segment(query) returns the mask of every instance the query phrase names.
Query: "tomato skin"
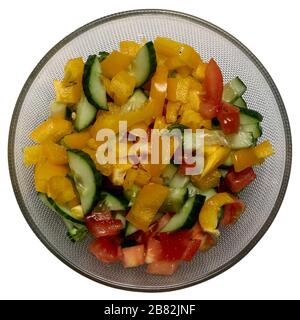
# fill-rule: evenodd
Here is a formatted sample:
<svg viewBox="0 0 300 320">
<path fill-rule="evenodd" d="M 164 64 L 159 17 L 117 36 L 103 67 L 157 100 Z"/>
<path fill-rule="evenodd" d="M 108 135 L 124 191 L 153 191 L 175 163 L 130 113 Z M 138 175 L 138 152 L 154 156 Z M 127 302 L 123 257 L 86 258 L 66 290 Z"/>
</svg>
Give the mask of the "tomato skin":
<svg viewBox="0 0 300 320">
<path fill-rule="evenodd" d="M 219 67 L 215 61 L 214 59 L 211 59 L 208 64 L 206 69 L 204 81 L 203 86 L 207 95 L 205 95 L 206 101 L 210 101 L 214 103 L 216 105 L 220 105 L 222 101 L 223 87 L 223 78 L 222 73 Z"/>
<path fill-rule="evenodd" d="M 152 263 L 148 265 L 147 269 L 147 273 L 161 275 L 172 275 L 177 269 L 179 265 L 180 261 L 169 261 L 164 260 L 160 261 L 157 261 Z"/>
<path fill-rule="evenodd" d="M 233 193 L 237 193 L 243 189 L 253 181 L 256 177 L 256 175 L 252 167 L 249 167 L 240 172 L 235 172 L 232 167 L 227 174 L 224 181 L 226 185 Z"/>
<path fill-rule="evenodd" d="M 92 241 L 89 247 L 90 252 L 95 255 L 97 259 L 105 263 L 112 263 L 120 261 L 120 250 L 119 239 L 116 237 L 101 237 L 103 238 L 96 239 Z"/>
<path fill-rule="evenodd" d="M 154 238 L 149 238 L 147 244 L 146 254 L 145 261 L 148 264 L 158 261 L 162 260 L 162 247 L 160 241 Z"/>
<path fill-rule="evenodd" d="M 217 118 L 224 133 L 227 134 L 231 134 L 236 133 L 239 131 L 240 123 L 240 119 L 239 108 L 238 108 L 227 103 L 223 103 L 221 108 L 217 115 Z"/>
<path fill-rule="evenodd" d="M 174 233 L 160 233 L 160 238 L 162 249 L 162 258 L 165 260 L 172 260 L 170 261 L 180 260 L 183 256 L 189 244 L 190 239 L 191 235 L 191 232 L 186 230 L 182 230 Z"/>
<path fill-rule="evenodd" d="M 235 203 L 224 205 L 223 210 L 224 210 L 223 217 L 221 221 L 221 224 L 225 226 L 226 225 L 232 224 L 236 222 L 236 221 L 243 212 L 245 208 L 245 204 L 239 199 L 236 199 Z"/>
<path fill-rule="evenodd" d="M 89 231 L 93 236 L 97 238 L 101 237 L 117 235 L 122 230 L 123 226 L 121 221 L 120 220 L 112 219 L 110 212 L 103 212 L 101 213 L 90 213 L 92 214 L 86 216 L 85 219 L 86 224 Z"/>
<path fill-rule="evenodd" d="M 190 240 L 186 249 L 182 257 L 182 260 L 187 261 L 191 261 L 194 256 L 198 251 L 200 247 L 201 241 L 199 240 L 194 239 Z"/>
</svg>

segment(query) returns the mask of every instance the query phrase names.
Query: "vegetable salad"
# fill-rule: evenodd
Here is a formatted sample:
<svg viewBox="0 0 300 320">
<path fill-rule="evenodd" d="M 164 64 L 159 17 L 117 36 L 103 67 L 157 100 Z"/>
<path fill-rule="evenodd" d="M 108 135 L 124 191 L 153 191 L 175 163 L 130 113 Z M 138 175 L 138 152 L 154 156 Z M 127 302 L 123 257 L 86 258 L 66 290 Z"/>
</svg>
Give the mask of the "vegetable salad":
<svg viewBox="0 0 300 320">
<path fill-rule="evenodd" d="M 223 226 L 235 223 L 245 209 L 245 205 L 239 198 L 239 193 L 257 178 L 253 167 L 263 164 L 264 160 L 273 154 L 272 145 L 268 140 L 261 141 L 263 116 L 258 112 L 248 108 L 243 96 L 247 87 L 238 76 L 224 85 L 221 69 L 213 58 L 205 63 L 193 47 L 167 38 L 158 37 L 153 41 L 142 44 L 131 41 L 121 41 L 119 50 L 90 55 L 85 62 L 82 57 L 69 60 L 64 67 L 64 79 L 53 81 L 56 98 L 50 105 L 50 117 L 31 132 L 31 139 L 36 143 L 24 149 L 24 165 L 34 165 L 35 188 L 41 200 L 62 217 L 66 225 L 68 238 L 74 242 L 82 240 L 90 233 L 93 237 L 88 250 L 103 263 L 121 263 L 127 268 L 147 264 L 147 272 L 153 274 L 172 275 L 182 262 L 191 260 L 200 251 L 205 251 L 215 245 Z M 173 162 L 174 150 L 170 155 L 170 164 L 134 164 L 129 161 L 115 164 L 101 163 L 97 159 L 97 151 L 103 142 L 96 138 L 100 129 L 110 129 L 118 136 L 120 121 L 126 121 L 128 129 L 144 129 L 150 137 L 153 129 L 204 129 L 204 169 L 194 175 L 186 175 L 187 169 L 194 166 L 184 161 L 179 165 Z M 128 147 L 135 143 L 128 141 Z"/>
</svg>

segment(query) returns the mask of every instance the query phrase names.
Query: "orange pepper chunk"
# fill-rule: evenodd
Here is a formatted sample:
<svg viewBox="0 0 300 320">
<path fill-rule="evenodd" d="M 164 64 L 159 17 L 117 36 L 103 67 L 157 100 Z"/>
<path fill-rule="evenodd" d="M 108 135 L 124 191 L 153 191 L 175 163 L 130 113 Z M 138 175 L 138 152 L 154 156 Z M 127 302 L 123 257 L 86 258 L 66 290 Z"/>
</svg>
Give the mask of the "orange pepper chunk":
<svg viewBox="0 0 300 320">
<path fill-rule="evenodd" d="M 127 55 L 133 58 L 134 57 L 135 57 L 137 53 L 142 46 L 142 45 L 139 44 L 133 41 L 121 41 L 120 44 L 120 52 L 125 55 Z"/>
<path fill-rule="evenodd" d="M 167 92 L 167 91 L 168 69 L 164 66 L 158 66 L 155 73 L 152 78 L 151 82 L 150 95 L 150 99 L 151 99 L 156 110 L 155 112 L 155 116 L 157 116 L 162 115 L 163 109 L 164 104 Z"/>
<path fill-rule="evenodd" d="M 101 63 L 101 65 L 102 71 L 104 76 L 110 79 L 111 79 L 117 74 L 122 71 L 126 70 L 129 65 L 131 61 L 131 59 L 129 56 L 117 51 L 112 51 L 112 53 L 105 58 Z"/>
<path fill-rule="evenodd" d="M 135 227 L 144 231 L 147 231 L 149 226 L 152 222 L 156 214 L 163 203 L 169 191 L 169 188 L 159 184 L 149 183 L 142 188 L 138 194 L 136 199 L 126 218 L 129 222 L 133 224 Z"/>
<path fill-rule="evenodd" d="M 58 141 L 66 135 L 71 133 L 72 131 L 72 124 L 71 122 L 64 119 L 58 118 L 49 118 L 49 119 L 45 121 L 32 131 L 30 136 L 33 141 L 37 142 L 42 143 L 46 141 L 51 141 L 56 142 Z"/>
<path fill-rule="evenodd" d="M 130 96 L 132 95 L 135 88 L 136 83 L 136 79 L 127 72 L 123 70 L 114 75 L 114 76 L 111 81 L 110 88 L 111 92 L 113 92 L 114 100 L 114 101 L 117 105 L 121 105 L 125 104 Z M 106 61 L 105 59 L 104 62 Z"/>
<path fill-rule="evenodd" d="M 88 142 L 89 141 L 91 137 L 89 131 L 83 131 L 79 132 L 76 132 L 69 135 L 67 135 L 63 138 L 63 142 L 68 148 L 73 149 L 82 149 L 86 147 Z"/>
</svg>

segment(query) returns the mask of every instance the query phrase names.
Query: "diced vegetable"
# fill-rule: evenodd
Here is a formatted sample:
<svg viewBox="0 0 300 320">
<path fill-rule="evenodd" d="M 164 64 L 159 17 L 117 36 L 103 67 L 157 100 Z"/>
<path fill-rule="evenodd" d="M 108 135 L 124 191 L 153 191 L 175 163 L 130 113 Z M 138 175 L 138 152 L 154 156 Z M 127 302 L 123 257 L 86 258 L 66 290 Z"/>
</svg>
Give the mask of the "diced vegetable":
<svg viewBox="0 0 300 320">
<path fill-rule="evenodd" d="M 256 174 L 255 173 L 251 167 L 249 167 L 239 172 L 236 172 L 232 169 L 228 172 L 225 178 L 225 184 L 233 193 L 237 193 L 243 189 L 252 182 L 256 178 Z"/>
<path fill-rule="evenodd" d="M 121 250 L 118 239 L 114 237 L 103 237 L 95 240 L 91 243 L 89 248 L 90 252 L 96 256 L 96 258 L 102 262 L 107 263 L 112 263 L 120 261 L 120 250 Z"/>
<path fill-rule="evenodd" d="M 83 85 L 84 93 L 89 103 L 96 107 L 97 109 L 101 109 L 108 110 L 107 104 L 106 91 L 101 79 L 102 69 L 99 61 L 97 55 L 92 55 L 88 57 L 88 58 L 84 66 Z"/>
<path fill-rule="evenodd" d="M 151 223 L 154 217 L 158 210 L 161 206 L 165 199 L 169 191 L 167 187 L 157 184 L 151 183 L 142 188 L 137 197 L 126 218 L 132 224 L 139 229 L 146 231 L 148 227 Z M 151 196 L 155 194 L 155 197 Z"/>
<path fill-rule="evenodd" d="M 125 268 L 136 267 L 144 264 L 145 262 L 145 254 L 144 245 L 136 245 L 138 246 L 134 246 L 125 248 L 122 249 L 123 258 L 122 261 Z"/>
<path fill-rule="evenodd" d="M 101 63 L 101 68 L 104 76 L 109 78 L 112 79 L 115 75 L 121 71 L 126 70 L 129 65 L 131 61 L 131 58 L 124 54 L 120 52 L 116 51 L 112 51 L 112 53 L 107 56 Z"/>
<path fill-rule="evenodd" d="M 138 51 L 136 56 L 132 62 L 131 69 L 130 71 L 136 80 L 136 87 L 140 87 L 141 86 L 151 77 L 154 72 L 156 68 L 157 63 L 156 62 L 156 57 L 155 50 L 153 45 L 152 41 L 148 42 Z"/>
<path fill-rule="evenodd" d="M 167 261 L 161 260 L 163 261 L 157 261 L 152 263 L 148 265 L 147 269 L 147 273 L 152 274 L 168 276 L 172 275 L 177 269 L 179 266 L 179 261 Z"/>
<path fill-rule="evenodd" d="M 50 118 L 44 122 L 32 131 L 30 136 L 33 141 L 40 143 L 42 143 L 46 141 L 50 141 L 57 142 L 66 135 L 71 133 L 72 131 L 72 123 L 66 120 L 59 118 Z"/>
<path fill-rule="evenodd" d="M 75 150 L 69 150 L 68 153 L 69 164 L 76 188 L 79 194 L 81 203 L 83 210 L 84 214 L 90 212 L 93 206 L 97 200 L 98 195 L 97 194 L 99 186 L 100 188 L 102 178 L 100 174 L 96 169 L 94 164 L 90 157 L 85 153 L 81 151 Z"/>
<path fill-rule="evenodd" d="M 199 222 L 201 227 L 204 231 L 209 233 L 215 236 L 219 236 L 219 231 L 217 230 L 218 222 L 218 216 L 219 210 L 223 205 L 232 203 L 234 202 L 234 198 L 230 195 L 227 193 L 218 193 L 205 201 L 204 205 L 203 205 L 199 215 Z"/>
</svg>

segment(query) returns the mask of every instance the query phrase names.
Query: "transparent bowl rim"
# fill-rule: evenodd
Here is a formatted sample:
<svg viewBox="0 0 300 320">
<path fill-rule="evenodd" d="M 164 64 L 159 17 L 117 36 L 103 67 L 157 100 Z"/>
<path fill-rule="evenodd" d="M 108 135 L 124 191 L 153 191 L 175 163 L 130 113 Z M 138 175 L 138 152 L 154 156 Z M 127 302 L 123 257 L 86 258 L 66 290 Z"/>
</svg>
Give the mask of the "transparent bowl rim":
<svg viewBox="0 0 300 320">
<path fill-rule="evenodd" d="M 26 81 L 20 93 L 15 106 L 10 125 L 8 145 L 8 162 L 11 181 L 16 198 L 22 213 L 27 222 L 33 231 L 43 244 L 60 260 L 75 271 L 84 276 L 99 283 L 115 288 L 132 291 L 153 292 L 170 291 L 185 288 L 208 280 L 222 273 L 233 266 L 249 253 L 267 231 L 275 218 L 279 210 L 285 195 L 290 175 L 292 160 L 292 142 L 290 126 L 286 110 L 283 101 L 277 88 L 269 73 L 255 55 L 237 39 L 227 32 L 213 24 L 200 18 L 181 12 L 162 9 L 138 9 L 116 13 L 97 19 L 79 28 L 67 36 L 50 49 L 33 70 Z M 69 42 L 88 30 L 105 23 L 117 20 L 123 18 L 151 14 L 156 14 L 176 17 L 199 24 L 219 34 L 228 40 L 241 50 L 255 65 L 261 72 L 268 84 L 274 96 L 279 108 L 284 127 L 286 146 L 286 152 L 284 174 L 280 190 L 277 198 L 267 220 L 255 236 L 241 252 L 225 264 L 210 273 L 205 277 L 199 280 L 192 280 L 183 284 L 173 284 L 164 288 L 152 288 L 140 286 L 135 286 L 129 287 L 124 284 L 113 284 L 107 281 L 99 279 L 71 262 L 66 258 L 49 242 L 36 225 L 30 215 L 25 205 L 18 183 L 15 165 L 14 143 L 15 139 L 17 123 L 24 100 L 33 82 L 39 73 L 54 54 Z"/>
</svg>

